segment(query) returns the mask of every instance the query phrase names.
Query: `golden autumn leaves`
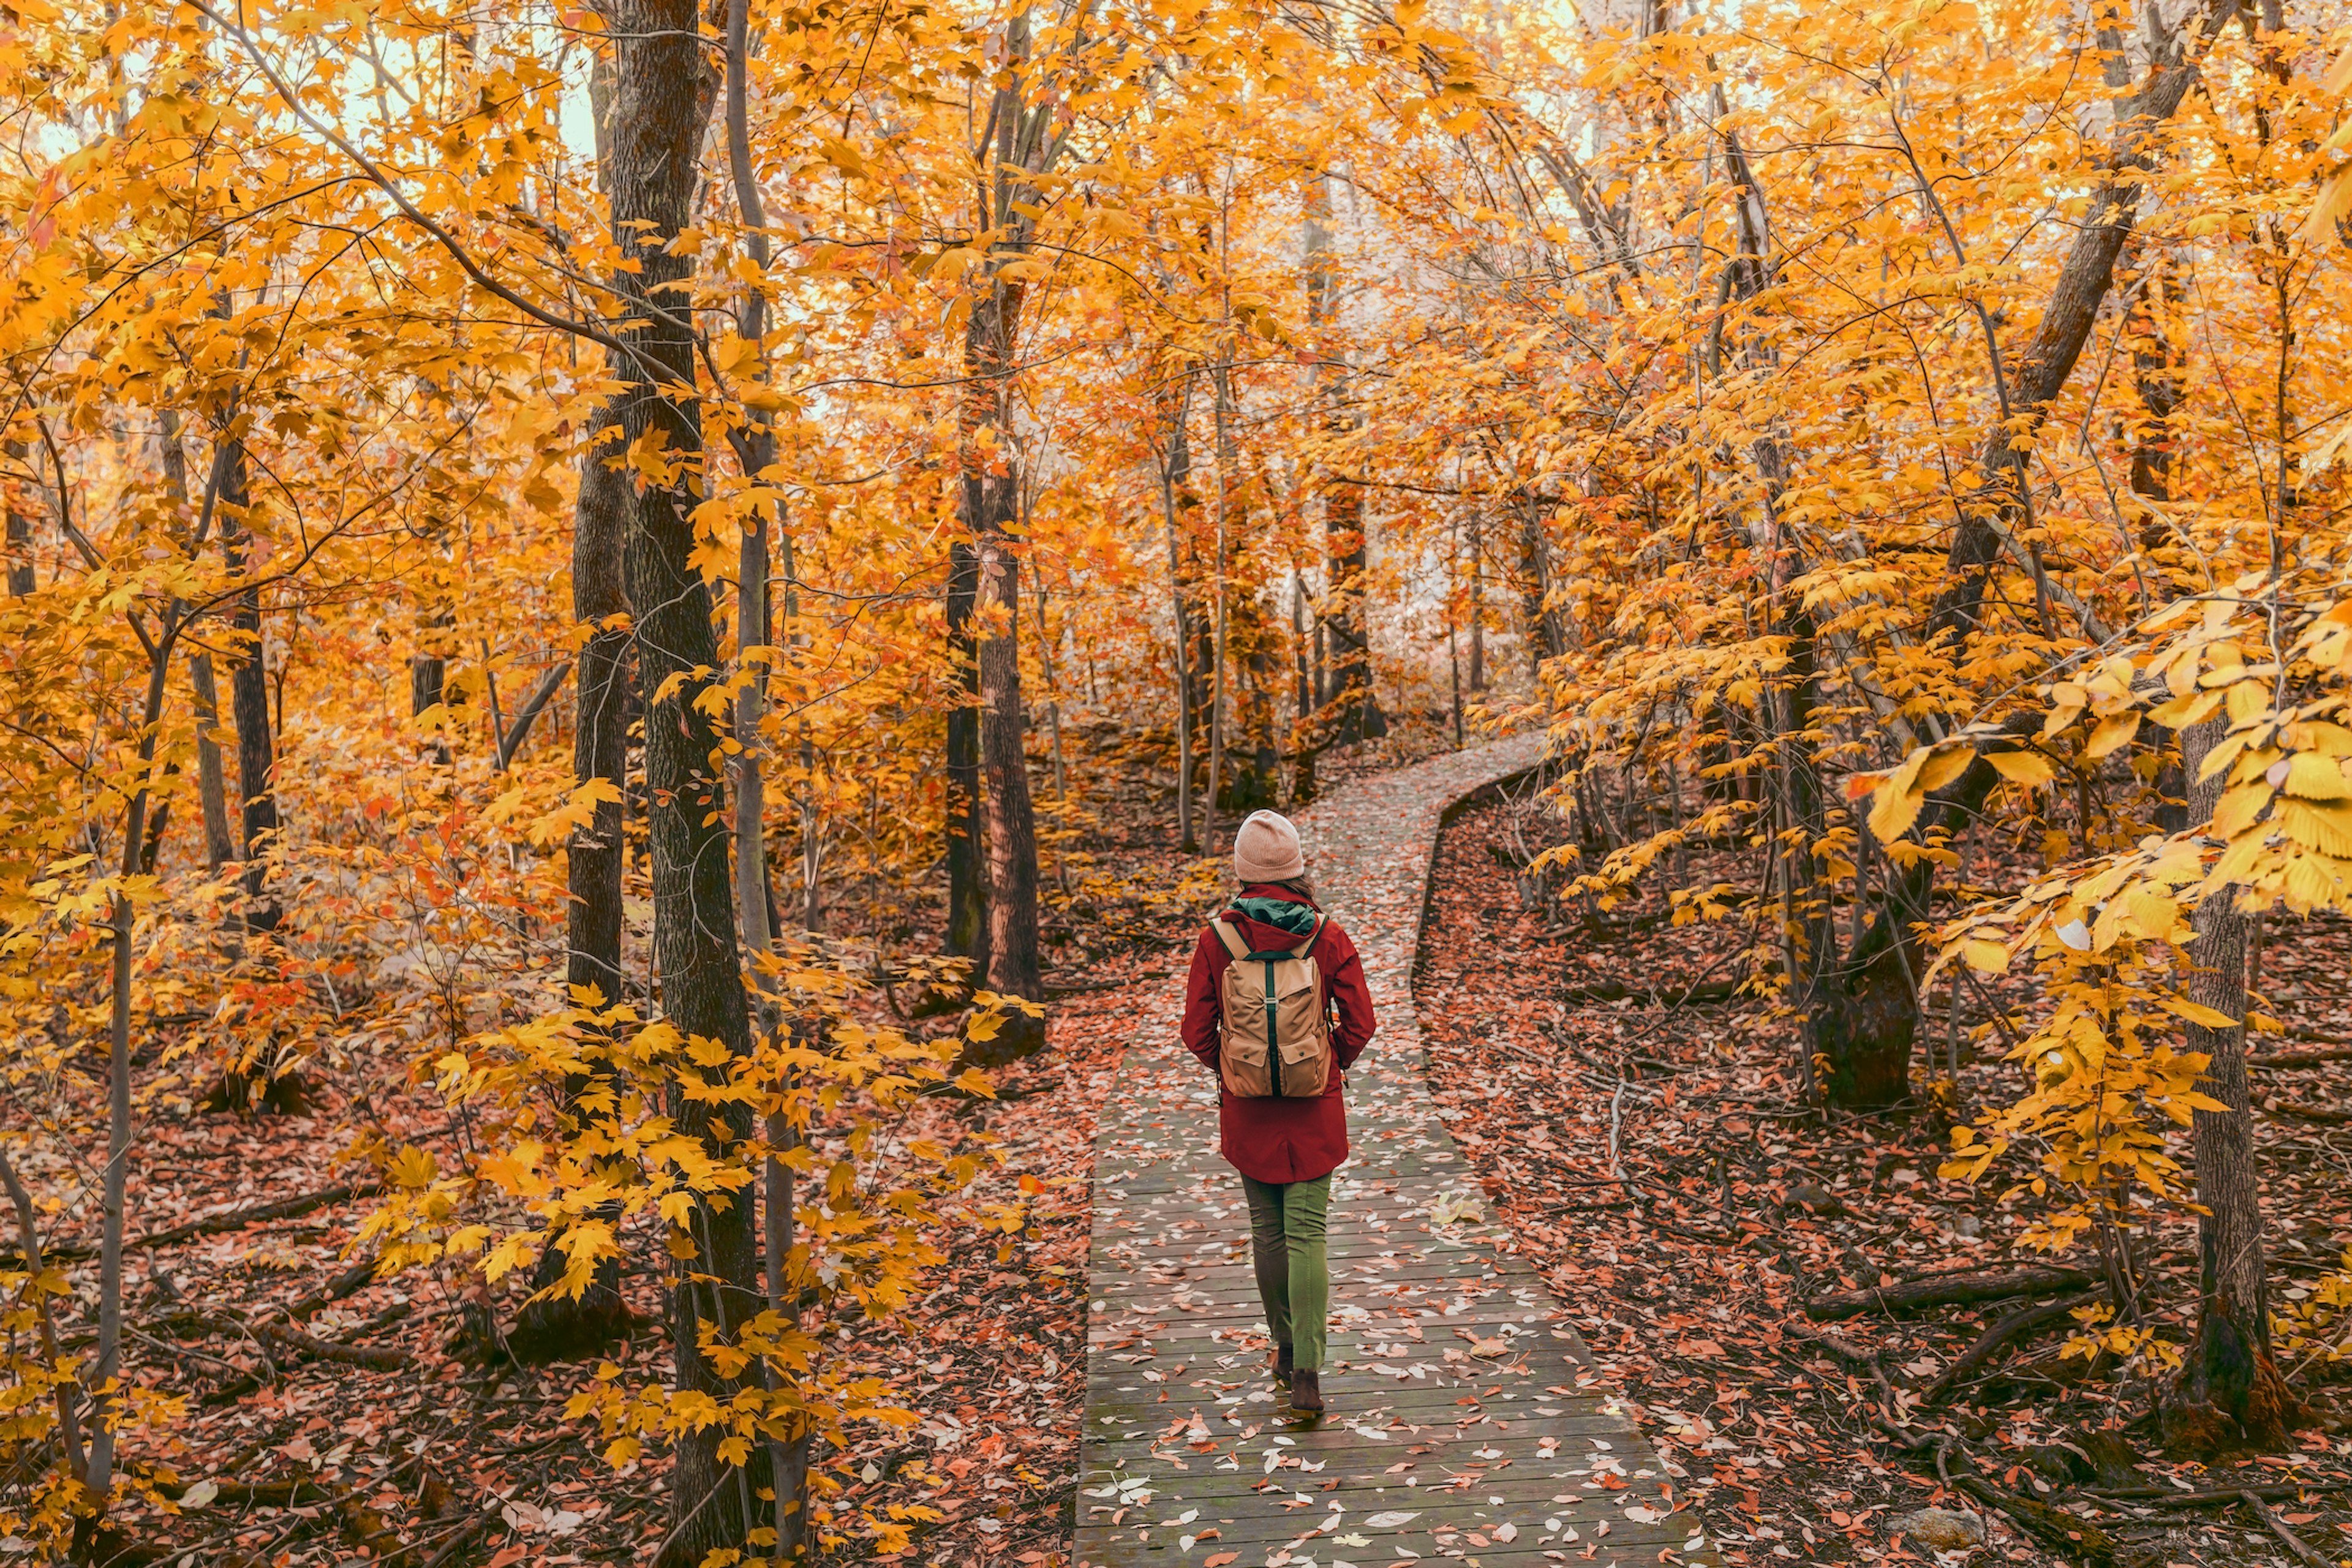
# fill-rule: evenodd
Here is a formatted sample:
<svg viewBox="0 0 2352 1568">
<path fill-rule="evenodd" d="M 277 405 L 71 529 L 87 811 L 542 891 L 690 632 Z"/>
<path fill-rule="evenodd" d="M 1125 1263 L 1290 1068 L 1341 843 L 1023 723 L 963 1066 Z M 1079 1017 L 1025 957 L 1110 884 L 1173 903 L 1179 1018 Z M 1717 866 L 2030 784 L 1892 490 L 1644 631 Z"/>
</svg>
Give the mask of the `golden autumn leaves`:
<svg viewBox="0 0 2352 1568">
<path fill-rule="evenodd" d="M 1852 794 L 1872 794 L 1871 824 L 1894 854 L 1948 854 L 1937 846 L 1892 843 L 1916 821 L 1925 799 L 1983 757 L 2014 789 L 2062 791 L 2125 756 L 2152 782 L 2180 731 L 2202 726 L 2188 753 L 2196 767 L 2172 783 L 2193 802 L 2186 828 L 2055 864 L 2017 895 L 1974 909 L 1937 931 L 1930 975 L 1955 964 L 1979 974 L 2000 974 L 2022 956 L 2036 969 L 2049 1009 L 2021 1031 L 2003 1026 L 2009 1058 L 2032 1076 L 2021 1100 L 1956 1131 L 1946 1174 L 1976 1179 L 2020 1139 L 2041 1147 L 2041 1177 L 2081 1195 L 2028 1237 L 2030 1244 L 2062 1248 L 2135 1185 L 2160 1197 L 2176 1192 L 2179 1166 L 2167 1151 L 2164 1127 L 2226 1108 L 2199 1088 L 2207 1055 L 2174 1047 L 2180 1024 L 2213 1030 L 2278 1026 L 2256 1013 L 2237 1019 L 2184 994 L 2198 962 L 2196 911 L 2205 900 L 2226 900 L 2251 912 L 2278 906 L 2294 914 L 2352 906 L 2352 730 L 2343 720 L 2352 676 L 2352 599 L 2343 580 L 2285 582 L 2254 575 L 2213 594 L 2181 600 L 2141 624 L 2141 648 L 2105 658 L 2089 675 L 2044 687 L 2045 718 L 2030 747 L 1981 724 L 1939 746 L 1917 748 L 1890 773 L 1853 780 Z M 2098 1342 L 2123 1354 L 2144 1347 L 2112 1342 L 2119 1329 Z"/>
</svg>

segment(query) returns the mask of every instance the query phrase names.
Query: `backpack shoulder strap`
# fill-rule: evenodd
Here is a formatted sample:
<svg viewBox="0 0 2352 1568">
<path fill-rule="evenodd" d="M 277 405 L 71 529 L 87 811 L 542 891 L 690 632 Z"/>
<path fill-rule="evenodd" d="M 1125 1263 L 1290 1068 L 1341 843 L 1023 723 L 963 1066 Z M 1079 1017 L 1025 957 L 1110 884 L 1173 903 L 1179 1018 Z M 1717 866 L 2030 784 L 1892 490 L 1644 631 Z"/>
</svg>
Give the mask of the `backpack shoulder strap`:
<svg viewBox="0 0 2352 1568">
<path fill-rule="evenodd" d="M 1237 931 L 1224 916 L 1221 915 L 1212 921 L 1211 927 L 1232 957 L 1238 959 L 1246 957 L 1250 950 Z"/>
</svg>

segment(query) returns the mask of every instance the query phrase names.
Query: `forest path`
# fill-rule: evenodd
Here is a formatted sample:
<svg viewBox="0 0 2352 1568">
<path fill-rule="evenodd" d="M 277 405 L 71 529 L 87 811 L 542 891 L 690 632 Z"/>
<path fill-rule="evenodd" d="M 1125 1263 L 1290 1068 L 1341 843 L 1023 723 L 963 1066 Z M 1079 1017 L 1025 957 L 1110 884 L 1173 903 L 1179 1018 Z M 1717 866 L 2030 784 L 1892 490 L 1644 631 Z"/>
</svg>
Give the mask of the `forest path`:
<svg viewBox="0 0 2352 1568">
<path fill-rule="evenodd" d="M 1347 1080 L 1352 1155 L 1335 1178 L 1331 1215 L 1332 1324 L 1320 1420 L 1293 1417 L 1267 1367 L 1239 1178 L 1216 1153 L 1216 1088 L 1176 1041 L 1181 987 L 1163 982 L 1137 996 L 1133 1034 L 1097 1131 L 1089 1278 L 1087 1394 L 1081 1443 L 1075 1556 L 1079 1567 L 1388 1568 L 1421 1557 L 1494 1563 L 1649 1564 L 1714 1560 L 1662 1493 L 1663 1468 L 1618 1401 L 1598 1385 L 1585 1345 L 1537 1273 L 1500 1245 L 1501 1230 L 1475 1221 L 1437 1224 L 1432 1211 L 1481 1191 L 1430 1099 L 1411 987 L 1437 831 L 1451 804 L 1539 760 L 1541 737 L 1523 737 L 1352 784 L 1297 818 L 1318 892 L 1360 948 L 1380 1015 L 1379 1035 Z"/>
</svg>

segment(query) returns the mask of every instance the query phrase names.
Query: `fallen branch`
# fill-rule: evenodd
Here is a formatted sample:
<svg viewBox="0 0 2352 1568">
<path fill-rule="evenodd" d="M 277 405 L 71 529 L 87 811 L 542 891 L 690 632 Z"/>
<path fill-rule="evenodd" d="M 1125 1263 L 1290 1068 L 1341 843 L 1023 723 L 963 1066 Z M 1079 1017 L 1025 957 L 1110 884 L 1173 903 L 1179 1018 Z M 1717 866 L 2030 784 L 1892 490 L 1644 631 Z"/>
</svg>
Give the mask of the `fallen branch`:
<svg viewBox="0 0 2352 1568">
<path fill-rule="evenodd" d="M 2072 1489 L 2072 1494 L 2105 1500 L 2127 1501 L 2157 1507 L 2195 1507 L 2240 1500 L 2248 1489 L 2267 1500 L 2294 1500 L 2306 1494 L 2336 1493 L 2352 1490 L 2352 1483 L 2290 1484 L 2254 1488 L 2184 1491 L 2169 1487 L 2150 1485 L 2110 1488 L 2084 1487 Z"/>
<path fill-rule="evenodd" d="M 1924 1392 L 1921 1402 L 1929 1407 L 1941 1403 L 1959 1383 L 1977 1373 L 2004 1348 L 2097 1299 L 2099 1292 L 2094 1289 L 2045 1304 L 2020 1309 L 1999 1320 Z"/>
<path fill-rule="evenodd" d="M 479 1535 L 497 1522 L 495 1516 L 485 1513 L 478 1516 L 443 1543 L 426 1562 L 424 1568 L 440 1568 L 450 1563 Z"/>
<path fill-rule="evenodd" d="M 1563 988 L 1557 995 L 1562 1002 L 1573 1005 L 1604 1002 L 1630 1001 L 1643 1005 L 1678 1006 L 1684 1005 L 1733 1000 L 1739 993 L 1744 983 L 1729 981 L 1696 984 L 1684 990 L 1637 988 L 1612 981 Z"/>
<path fill-rule="evenodd" d="M 127 1241 L 126 1247 L 132 1249 L 148 1249 L 173 1245 L 202 1236 L 223 1233 L 266 1221 L 296 1217 L 324 1206 L 378 1194 L 383 1190 L 380 1183 L 341 1184 L 312 1193 L 202 1218 Z M 89 1244 L 47 1247 L 45 1256 L 51 1260 L 65 1258 L 82 1259 L 97 1256 L 97 1247 Z"/>
<path fill-rule="evenodd" d="M 305 1322 L 323 1308 L 355 1293 L 373 1279 L 378 1258 L 372 1255 L 353 1264 L 336 1276 L 321 1289 L 294 1302 L 287 1309 L 289 1321 L 298 1323 Z"/>
<path fill-rule="evenodd" d="M 253 1324 L 255 1333 L 317 1359 L 380 1371 L 395 1370 L 407 1364 L 412 1358 L 407 1351 L 353 1345 L 325 1340 L 289 1327 L 268 1323 Z"/>
<path fill-rule="evenodd" d="M 2263 1101 L 2261 1108 L 2266 1116 L 2305 1121 L 2326 1124 L 2352 1124 L 2352 1110 L 2273 1100 Z"/>
<path fill-rule="evenodd" d="M 1831 1333 L 1807 1330 L 1793 1324 L 1790 1326 L 1791 1336 L 1803 1342 L 1818 1344 L 1843 1359 L 1857 1365 L 1868 1366 L 1877 1360 L 1875 1353 Z"/>
<path fill-rule="evenodd" d="M 2045 1550 L 2063 1558 L 2074 1558 L 2095 1568 L 2109 1568 L 2116 1561 L 2116 1543 L 2103 1530 L 2089 1521 L 2053 1506 L 2000 1491 L 1973 1475 L 1955 1478 L 1955 1486 L 1985 1505 L 1999 1511 Z"/>
<path fill-rule="evenodd" d="M 211 1481 L 214 1489 L 203 1506 L 289 1508 L 334 1500 L 343 1494 L 310 1479 L 298 1479 L 260 1482 Z M 183 1500 L 190 1489 L 205 1482 L 187 1482 L 169 1491 L 175 1501 Z"/>
<path fill-rule="evenodd" d="M 2329 1562 L 2299 1538 L 2252 1489 L 2240 1491 L 2239 1497 L 2290 1551 L 2309 1568 L 2334 1568 Z"/>
<path fill-rule="evenodd" d="M 1816 1321 L 1839 1321 L 1875 1310 L 1896 1314 L 1938 1306 L 1971 1304 L 2060 1290 L 2075 1290 L 2093 1283 L 2093 1276 L 2078 1268 L 2029 1268 L 2004 1272 L 1947 1276 L 1915 1282 L 1827 1295 L 1804 1303 L 1804 1315 Z"/>
<path fill-rule="evenodd" d="M 2250 1068 L 2294 1068 L 2352 1061 L 2352 1047 L 2329 1047 L 2311 1050 L 2292 1050 L 2249 1056 L 2246 1062 Z"/>
</svg>

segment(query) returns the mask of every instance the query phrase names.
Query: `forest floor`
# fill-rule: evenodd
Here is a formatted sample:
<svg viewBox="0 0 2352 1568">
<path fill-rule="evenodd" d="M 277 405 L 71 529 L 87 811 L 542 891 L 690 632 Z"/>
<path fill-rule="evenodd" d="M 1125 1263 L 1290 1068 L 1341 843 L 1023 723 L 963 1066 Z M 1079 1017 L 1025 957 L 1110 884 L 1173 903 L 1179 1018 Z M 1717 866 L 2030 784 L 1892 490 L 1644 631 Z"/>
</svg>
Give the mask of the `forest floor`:
<svg viewBox="0 0 2352 1568">
<path fill-rule="evenodd" d="M 2304 1378 L 2327 1421 L 2296 1453 L 2201 1469 L 2153 1458 L 2145 1380 L 2085 1378 L 2045 1334 L 1936 1412 L 1910 1401 L 2005 1304 L 1901 1320 L 1807 1321 L 1802 1297 L 2010 1259 L 2031 1202 L 1937 1179 L 1945 1122 L 1926 1110 L 1825 1125 L 1797 1104 L 1785 1024 L 1755 1001 L 1674 1008 L 1589 1000 L 1601 984 L 1654 994 L 1726 976 L 1747 922 L 1667 929 L 1653 899 L 1590 925 L 1524 910 L 1512 864 L 1558 837 L 1554 820 L 1499 804 L 1469 811 L 1443 837 L 1419 993 L 1435 1090 L 1491 1196 L 1675 1463 L 1729 1562 L 1906 1561 L 1927 1553 L 1889 1538 L 1889 1521 L 1939 1497 L 1934 1458 L 1887 1442 L 1871 1418 L 1890 1409 L 1987 1460 L 2002 1486 L 2064 1506 L 2180 1564 L 2285 1562 L 2284 1548 L 2244 1508 L 2172 1507 L 2091 1491 L 2262 1489 L 2282 1521 L 2332 1561 L 2352 1552 L 2352 1454 L 2325 1362 Z M 376 1282 L 352 1267 L 353 1232 L 371 1205 L 362 1169 L 315 1131 L 338 1121 L 440 1151 L 457 1170 L 465 1134 L 439 1099 L 358 1053 L 314 1081 L 315 1115 L 155 1114 L 133 1156 L 132 1375 L 189 1408 L 162 1461 L 195 1488 L 171 1520 L 155 1501 L 122 1512 L 131 1560 L 257 1565 L 397 1560 L 404 1567 L 642 1562 L 668 1527 L 664 1460 L 611 1469 L 563 1405 L 593 1368 L 484 1366 L 451 1353 L 459 1327 L 511 1315 L 514 1295 L 428 1270 Z M 844 1324 L 847 1354 L 901 1384 L 917 1423 L 825 1458 L 840 1510 L 929 1510 L 901 1563 L 1066 1564 L 1083 1387 L 1088 1187 L 1096 1109 L 1116 1092 L 1130 988 L 1174 985 L 1219 862 L 1174 849 L 1165 788 L 1103 789 L 1068 844 L 1075 882 L 1048 977 L 1057 989 L 1046 1050 L 1002 1075 L 996 1101 L 926 1100 L 904 1131 L 992 1146 L 996 1163 L 948 1213 L 938 1237 L 951 1262 L 893 1324 Z M 2274 1275 L 2290 1312 L 2316 1299 L 2352 1226 L 2352 1131 L 2279 1113 L 2260 1122 Z M 2263 987 L 2300 1043 L 2352 1039 L 2352 931 L 2327 923 L 2272 936 Z M 2179 1339 L 2190 1297 L 2193 1220 L 2168 1210 L 2138 1229 L 2146 1311 Z M 1983 1016 L 1963 1009 L 1961 1089 L 1979 1105 L 2008 1094 L 2015 1068 L 1970 1041 Z M 1325 768 L 1326 789 L 1443 748 L 1433 728 Z M 2329 1070 L 2263 1068 L 2258 1100 L 2325 1105 Z M 612 1358 L 625 1381 L 661 1378 L 667 1359 L 651 1329 Z M 1017 1237 L 982 1236 L 974 1219 L 990 1205 L 1020 1201 L 1030 1219 Z M 88 1180 L 26 1151 L 21 1172 L 37 1191 Z M 1733 856 L 1700 854 L 1686 878 L 1746 885 Z M 627 1280 L 634 1305 L 657 1323 L 657 1279 L 648 1270 Z M 2033 1552 L 1996 1522 L 1988 1562 Z M 59 1225 L 45 1244 L 70 1250 L 94 1237 Z M 88 1348 L 89 1328 L 63 1323 L 67 1348 Z M 2115 1432 L 2141 1463 L 2093 1440 Z M 831 1562 L 876 1560 L 853 1542 Z"/>
<path fill-rule="evenodd" d="M 1523 905 L 1517 867 L 1565 832 L 1522 801 L 1466 811 L 1443 835 L 1417 989 L 1437 1100 L 1527 1256 L 1570 1306 L 1611 1379 L 1641 1405 L 1728 1563 L 1927 1561 L 1935 1554 L 1894 1522 L 1927 1506 L 1977 1510 L 1942 1485 L 1934 1454 L 1890 1439 L 1889 1424 L 1944 1442 L 1956 1476 L 1972 1454 L 2010 1494 L 2060 1504 L 2146 1563 L 2203 1565 L 2293 1561 L 2269 1526 L 2237 1500 L 2165 1507 L 2163 1494 L 2258 1489 L 2284 1524 L 2329 1562 L 2352 1554 L 2352 1443 L 2323 1357 L 2301 1388 L 2325 1418 L 2294 1452 L 2213 1465 L 2166 1463 L 2156 1454 L 2146 1376 L 2059 1358 L 2060 1323 L 1960 1384 L 1946 1406 L 1920 1408 L 1919 1394 L 2015 1302 L 1814 1322 L 1801 1310 L 1807 1299 L 1943 1273 L 2053 1261 L 2017 1248 L 2035 1210 L 1998 1169 L 1977 1186 L 1938 1177 L 1948 1121 L 1924 1109 L 1826 1121 L 1799 1103 L 1789 1024 L 1755 999 L 1670 1006 L 1699 982 L 1736 979 L 1748 919 L 1670 928 L 1657 894 L 1587 920 L 1576 906 L 1537 913 Z M 2269 1116 L 2259 1131 L 2275 1286 L 2292 1312 L 2336 1269 L 2352 1229 L 2352 1136 L 2343 1128 Z M 2308 1039 L 2352 1039 L 2352 1010 L 2339 980 L 2352 961 L 2352 932 L 2333 922 L 2272 938 L 2264 983 L 2273 1011 Z M 2136 1226 L 2142 1310 L 2179 1343 L 2194 1306 L 2194 1217 L 2176 1205 Z M 2016 1093 L 2017 1067 L 1972 1044 L 1987 1016 L 1972 1005 L 1959 1017 L 1962 1103 L 2000 1103 Z M 1996 1517 L 1990 1542 L 1943 1562 L 2042 1561 L 2035 1544 Z M 1751 885 L 1752 856 L 1702 853 L 1685 869 L 1688 884 Z M 2263 1070 L 2256 1099 L 2326 1101 L 2320 1074 Z M 2021 988 L 1996 987 L 1988 1004 L 2030 1012 Z"/>
<path fill-rule="evenodd" d="M 379 1145 L 430 1150 L 446 1174 L 467 1169 L 466 1130 L 395 1045 L 343 1040 L 306 1073 L 307 1098 L 279 1113 L 208 1112 L 191 1103 L 207 1064 L 181 1051 L 167 1019 L 147 1031 L 137 1059 L 154 1100 L 131 1161 L 126 1373 L 186 1415 L 125 1449 L 155 1487 L 114 1513 L 97 1553 L 119 1564 L 160 1562 L 223 1568 L 383 1562 L 407 1568 L 644 1563 L 668 1530 L 667 1459 L 654 1454 L 614 1470 L 594 1428 L 565 1418 L 565 1404 L 598 1370 L 593 1363 L 527 1368 L 472 1352 L 512 1320 L 524 1283 L 513 1275 L 494 1288 L 458 1269 L 417 1269 L 376 1281 L 356 1235 L 377 1196 L 360 1150 L 318 1136 L 323 1126 L 364 1127 Z M 1177 848 L 1168 769 L 1128 754 L 1108 728 L 1068 749 L 1092 806 L 1047 855 L 1070 858 L 1070 891 L 1049 880 L 1049 983 L 1055 992 L 1047 1049 L 1000 1074 L 998 1100 L 926 1100 L 899 1131 L 993 1150 L 993 1166 L 945 1208 L 936 1239 L 950 1260 L 910 1310 L 891 1322 L 841 1324 L 844 1353 L 901 1388 L 916 1424 L 819 1459 L 844 1514 L 929 1506 L 944 1517 L 916 1521 L 909 1561 L 1060 1563 L 1066 1556 L 1084 1381 L 1085 1280 L 1094 1110 L 1115 1088 L 1124 990 L 1173 984 L 1223 862 Z M 26 1184 L 92 1223 L 43 1219 L 43 1247 L 86 1287 L 95 1273 L 95 1170 L 70 1166 L 37 1138 L 15 1153 Z M 625 1273 L 624 1289 L 645 1330 L 608 1358 L 625 1384 L 666 1378 L 659 1273 L 641 1261 Z M 1444 749 L 1435 724 L 1421 720 L 1382 742 L 1323 758 L 1327 788 Z M 881 934 L 887 960 L 936 950 L 937 931 L 851 906 L 841 910 L 845 931 Z M 72 1119 L 40 1095 L 97 1096 L 97 1084 L 61 1080 L 15 1086 L 11 1125 Z M 1029 1225 L 1013 1238 L 981 1231 L 986 1209 L 1026 1202 Z M 873 1545 L 854 1532 L 827 1562 L 872 1562 Z M 60 1321 L 62 1349 L 88 1352 L 95 1326 Z M 656 1239 L 630 1232 L 632 1258 L 651 1258 Z"/>
</svg>

